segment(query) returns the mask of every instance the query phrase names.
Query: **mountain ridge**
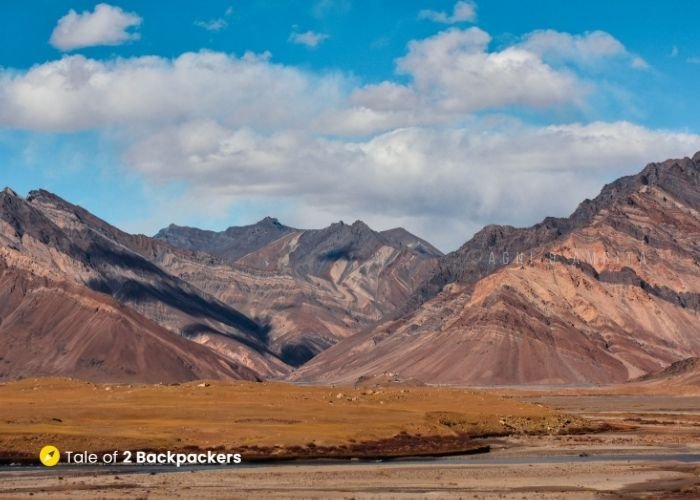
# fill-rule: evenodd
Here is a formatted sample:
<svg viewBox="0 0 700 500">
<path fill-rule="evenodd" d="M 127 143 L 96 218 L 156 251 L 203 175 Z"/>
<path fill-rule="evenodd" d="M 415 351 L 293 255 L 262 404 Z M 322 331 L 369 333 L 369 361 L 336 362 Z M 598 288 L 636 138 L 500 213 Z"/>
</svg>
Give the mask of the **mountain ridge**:
<svg viewBox="0 0 700 500">
<path fill-rule="evenodd" d="M 159 232 L 160 238 L 128 234 L 48 191 L 36 189 L 23 198 L 7 187 L 0 194 L 0 257 L 6 282 L 29 283 L 24 277 L 40 275 L 47 285 L 33 284 L 24 288 L 42 299 L 33 306 L 40 318 L 52 307 L 74 311 L 71 317 L 86 317 L 87 310 L 74 304 L 93 303 L 96 296 L 118 313 L 109 331 L 130 333 L 136 341 L 181 353 L 171 360 L 195 359 L 161 336 L 168 331 L 214 363 L 222 368 L 211 376 L 267 378 L 283 378 L 294 368 L 291 381 L 352 384 L 358 379 L 393 373 L 430 383 L 467 384 L 549 384 L 622 382 L 654 372 L 677 360 L 700 354 L 700 152 L 691 157 L 647 164 L 640 172 L 606 184 L 595 198 L 582 201 L 569 217 L 548 217 L 530 227 L 487 225 L 457 250 L 446 255 L 401 227 L 377 232 L 361 221 L 334 223 L 322 229 L 294 229 L 269 216 L 256 223 L 215 232 L 171 225 Z M 33 309 L 13 295 L 7 298 L 30 317 Z M 56 303 L 39 291 L 47 287 L 56 291 Z M 202 373 L 203 367 L 176 374 L 180 378 Z M 147 326 L 135 328 L 139 316 Z M 109 337 L 118 346 L 122 337 Z"/>
<path fill-rule="evenodd" d="M 57 282 L 68 282 L 112 297 L 138 314 L 153 320 L 176 335 L 195 338 L 199 328 L 219 337 L 220 342 L 236 346 L 235 350 L 220 351 L 233 361 L 251 369 L 253 373 L 266 377 L 284 373 L 288 368 L 272 353 L 267 351 L 264 338 L 265 327 L 178 278 L 169 274 L 152 260 L 155 255 L 176 250 L 141 236 L 128 235 L 82 209 L 48 192 L 39 190 L 30 192 L 26 199 L 4 190 L 0 197 L 0 239 L 7 251 L 6 258 L 19 265 L 24 262 L 32 273 L 40 272 Z"/>
<path fill-rule="evenodd" d="M 153 238 L 165 241 L 178 247 L 194 251 L 202 251 L 226 260 L 233 261 L 253 251 L 258 249 L 287 234 L 297 230 L 282 224 L 275 218 L 267 216 L 256 223 L 243 226 L 232 226 L 220 232 L 172 224 L 158 231 Z"/>
<path fill-rule="evenodd" d="M 325 351 L 291 376 L 293 380 L 329 383 L 352 383 L 359 378 L 390 372 L 432 383 L 495 384 L 608 383 L 625 381 L 700 352 L 700 245 L 700 155 L 650 164 L 636 175 L 624 177 L 605 186 L 596 198 L 582 202 L 568 219 L 549 218 L 530 228 L 487 227 L 448 258 L 459 264 L 447 269 L 443 259 L 431 281 L 444 280 L 438 291 L 421 289 L 413 306 L 365 333 L 345 340 Z M 493 253 L 509 252 L 507 263 L 487 258 Z M 512 258 L 520 252 L 526 252 L 522 260 Z M 477 259 L 464 259 L 470 250 Z"/>
<path fill-rule="evenodd" d="M 225 259 L 215 264 L 203 265 L 194 260 L 167 263 L 171 271 L 230 304 L 271 324 L 271 338 L 274 349 L 287 363 L 298 366 L 339 340 L 368 327 L 399 307 L 432 270 L 432 266 L 441 253 L 427 242 L 401 229 L 391 230 L 387 234 L 375 231 L 360 220 L 348 225 L 342 221 L 317 230 L 290 230 L 275 219 L 267 218 L 262 223 L 284 228 L 286 233 L 255 249 L 259 242 L 233 242 L 231 248 L 222 248 L 218 256 L 242 254 L 237 248 L 245 248 L 247 253 L 235 260 Z M 229 234 L 236 232 L 245 238 L 256 225 L 228 229 Z M 189 246 L 194 251 L 205 251 L 209 244 L 206 240 L 201 246 Z"/>
</svg>

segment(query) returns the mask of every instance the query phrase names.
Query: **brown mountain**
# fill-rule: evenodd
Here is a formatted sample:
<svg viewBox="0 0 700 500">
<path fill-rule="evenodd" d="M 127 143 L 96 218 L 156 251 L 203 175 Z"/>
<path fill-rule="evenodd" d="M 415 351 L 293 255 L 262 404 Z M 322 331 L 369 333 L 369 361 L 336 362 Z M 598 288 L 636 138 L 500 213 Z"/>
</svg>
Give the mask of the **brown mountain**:
<svg viewBox="0 0 700 500">
<path fill-rule="evenodd" d="M 218 247 L 219 260 L 203 257 L 171 259 L 161 263 L 167 270 L 236 308 L 270 325 L 269 347 L 291 365 L 299 365 L 337 342 L 371 326 L 404 305 L 422 282 L 430 276 L 441 253 L 428 243 L 402 229 L 376 232 L 360 221 L 348 225 L 340 222 L 319 230 L 293 230 L 268 217 L 256 225 L 227 229 L 226 234 L 236 234 L 245 241 L 232 240 L 229 247 Z M 157 235 L 174 242 L 189 238 L 188 249 L 205 252 L 222 241 L 222 233 L 206 233 L 212 240 L 194 242 L 190 230 L 182 231 L 171 226 Z M 260 247 L 260 242 L 268 239 L 273 233 L 278 237 Z M 227 257 L 241 254 L 241 258 L 231 259 Z M 252 241 L 244 240 L 252 234 Z"/>
<path fill-rule="evenodd" d="M 229 261 L 234 261 L 247 254 L 261 248 L 284 235 L 295 231 L 294 229 L 283 225 L 275 218 L 267 217 L 255 224 L 237 227 L 230 227 L 224 231 L 218 232 L 189 227 L 179 226 L 172 224 L 158 232 L 154 237 L 178 247 L 194 251 L 205 252 Z"/>
<path fill-rule="evenodd" d="M 101 382 L 134 382 L 143 383 L 176 382 L 199 379 L 241 379 L 254 380 L 258 378 L 255 372 L 188 340 L 173 334 L 107 296 L 68 282 L 41 275 L 28 261 L 26 270 L 16 267 L 17 255 L 11 258 L 3 252 L 0 262 L 0 379 L 47 375 L 63 375 Z"/>
<path fill-rule="evenodd" d="M 638 175 L 622 178 L 604 187 L 598 198 L 584 201 L 569 218 L 549 218 L 529 228 L 488 226 L 455 252 L 444 256 L 428 243 L 401 229 L 376 232 L 360 221 L 348 225 L 341 222 L 319 230 L 296 230 L 268 217 L 257 224 L 215 232 L 171 226 L 154 238 L 126 233 L 46 191 L 34 191 L 25 200 L 8 189 L 0 193 L 0 278 L 4 287 L 0 309 L 0 377 L 52 373 L 118 380 L 183 380 L 199 377 L 280 378 L 294 366 L 305 365 L 292 375 L 293 380 L 346 383 L 386 376 L 432 383 L 493 384 L 609 383 L 634 379 L 700 352 L 700 152 L 695 157 L 650 164 Z"/>
<path fill-rule="evenodd" d="M 40 290 L 56 291 L 56 298 L 42 292 L 31 296 L 42 298 L 19 304 L 21 324 L 8 322 L 8 315 L 18 314 L 13 308 L 0 316 L 15 347 L 22 343 L 15 337 L 25 331 L 29 339 L 41 340 L 43 347 L 31 345 L 38 350 L 63 339 L 72 343 L 90 345 L 86 336 L 98 334 L 80 326 L 89 323 L 89 314 L 79 305 L 101 301 L 108 305 L 116 324 L 102 323 L 105 332 L 98 343 L 115 357 L 102 360 L 105 367 L 138 363 L 136 359 L 125 359 L 135 353 L 143 357 L 148 344 L 156 352 L 155 339 L 162 344 L 164 364 L 175 363 L 172 378 L 204 376 L 268 377 L 284 374 L 288 367 L 266 348 L 268 328 L 167 272 L 153 261 L 182 252 L 158 240 L 126 234 L 85 211 L 45 191 L 32 192 L 25 200 L 7 188 L 0 195 L 0 247 L 6 280 L 24 279 L 27 275 L 45 278 L 48 284 L 39 286 Z M 79 366 L 66 361 L 66 365 L 52 365 L 63 374 L 82 373 Z M 170 371 L 166 366 L 154 366 L 143 377 L 150 378 Z M 182 337 L 188 337 L 213 346 L 219 356 Z M 59 290 L 69 290 L 70 300 L 60 300 Z M 124 336 L 137 342 L 129 349 L 118 347 L 129 343 Z M 27 290 L 33 294 L 36 281 L 28 280 Z M 200 363 L 192 360 L 202 353 L 207 354 Z M 115 371 L 105 368 L 104 374 L 117 376 Z M 202 363 L 213 363 L 212 369 L 204 369 Z M 69 308 L 72 320 L 63 318 Z M 51 325 L 51 317 L 62 327 Z M 162 358 L 149 352 L 155 361 Z M 230 368 L 217 368 L 222 363 Z M 124 359 L 114 353 L 116 348 Z M 101 373 L 97 365 L 93 372 Z M 96 314 L 103 310 L 94 308 Z"/>
<path fill-rule="evenodd" d="M 634 381 L 637 385 L 656 386 L 673 386 L 677 387 L 684 386 L 696 386 L 700 387 L 700 357 L 692 357 L 675 362 L 661 371 L 646 375 Z"/>
<path fill-rule="evenodd" d="M 599 383 L 622 382 L 659 369 L 675 361 L 700 354 L 700 152 L 695 157 L 650 164 L 640 174 L 621 179 L 605 187 L 596 199 L 584 201 L 569 219 L 550 219 L 527 229 L 489 226 L 458 250 L 442 259 L 435 274 L 419 291 L 404 316 L 382 324 L 372 331 L 351 337 L 319 355 L 294 375 L 295 380 L 352 383 L 360 377 L 390 372 L 434 383 L 477 384 L 504 384 Z"/>
</svg>

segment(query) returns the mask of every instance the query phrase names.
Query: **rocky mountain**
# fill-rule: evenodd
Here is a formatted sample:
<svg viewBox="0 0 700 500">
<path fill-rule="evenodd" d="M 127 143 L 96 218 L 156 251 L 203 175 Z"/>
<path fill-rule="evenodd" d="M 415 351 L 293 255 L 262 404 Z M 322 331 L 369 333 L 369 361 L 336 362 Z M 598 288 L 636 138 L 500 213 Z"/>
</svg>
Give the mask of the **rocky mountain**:
<svg viewBox="0 0 700 500">
<path fill-rule="evenodd" d="M 6 189 L 0 199 L 0 245 L 6 280 L 28 279 L 23 296 L 39 297 L 0 312 L 0 321 L 7 327 L 4 357 L 7 369 L 0 376 L 59 373 L 93 378 L 178 380 L 189 377 L 279 378 L 335 342 L 371 326 L 404 303 L 433 270 L 440 252 L 424 241 L 401 229 L 378 233 L 359 221 L 352 225 L 339 223 L 321 230 L 295 230 L 268 217 L 256 224 L 217 233 L 172 226 L 160 232 L 158 238 L 128 234 L 61 198 L 43 190 L 33 191 L 25 199 Z M 37 354 L 52 343 L 84 345 L 84 352 L 43 364 L 27 363 L 21 352 Z M 155 365 L 147 373 L 139 355 L 160 359 L 146 347 L 163 350 L 166 365 L 174 348 L 177 352 L 171 367 Z M 82 304 L 103 303 L 94 314 L 109 310 L 116 324 L 92 317 Z M 47 322 L 53 311 L 59 316 L 70 309 L 70 318 L 54 329 Z M 89 331 L 98 325 L 107 332 L 93 345 Z M 34 293 L 35 274 L 49 283 L 37 286 L 52 293 Z M 201 356 L 213 367 L 208 370 L 194 359 Z M 26 329 L 14 322 L 20 310 Z M 96 345 L 106 349 L 109 355 L 98 356 Z M 116 352 L 136 358 L 123 359 Z"/>
<path fill-rule="evenodd" d="M 62 375 L 100 382 L 168 383 L 200 379 L 240 379 L 255 380 L 259 378 L 255 372 L 208 349 L 170 332 L 105 295 L 49 275 L 44 275 L 30 262 L 24 262 L 18 268 L 17 255 L 12 256 L 0 249 L 0 379 L 48 375 Z"/>
<path fill-rule="evenodd" d="M 700 387 L 700 357 L 692 357 L 675 362 L 661 371 L 648 374 L 634 381 L 636 385 L 647 386 L 672 386 L 676 387 L 687 386 L 695 386 Z"/>
<path fill-rule="evenodd" d="M 99 335 L 98 343 L 115 357 L 103 360 L 105 367 L 137 363 L 137 359 L 123 360 L 135 351 L 141 357 L 149 353 L 156 360 L 161 359 L 147 348 L 157 342 L 164 351 L 164 362 L 173 364 L 172 378 L 181 379 L 188 376 L 271 377 L 283 375 L 289 368 L 266 347 L 268 328 L 164 270 L 154 261 L 184 253 L 158 240 L 126 234 L 85 211 L 45 191 L 34 191 L 25 200 L 7 188 L 0 195 L 0 253 L 5 280 L 23 280 L 21 297 L 29 297 L 22 301 L 15 295 L 11 296 L 18 309 L 6 310 L 0 316 L 5 334 L 0 349 L 10 349 L 32 339 L 31 344 L 41 339 L 45 346 L 61 340 L 89 347 L 89 337 Z M 93 306 L 94 315 L 103 315 L 103 310 L 110 310 L 108 317 L 117 323 L 100 322 L 104 330 L 93 331 L 82 327 L 94 320 L 83 306 L 97 302 L 105 303 L 104 308 Z M 60 373 L 69 374 L 87 361 L 82 358 L 61 361 Z M 13 366 L 17 351 L 0 352 L 8 366 Z M 167 368 L 155 366 L 145 379 L 168 372 Z M 186 337 L 208 345 L 214 349 L 203 349 Z M 116 371 L 105 368 L 104 373 L 117 376 Z M 66 350 L 63 355 L 75 357 L 73 350 Z M 130 342 L 124 336 L 136 343 L 128 349 L 124 346 Z M 206 354 L 199 362 L 192 361 L 202 353 Z M 47 284 L 34 280 L 34 276 L 40 276 Z M 98 362 L 93 371 L 101 373 Z M 63 317 L 70 310 L 70 317 Z"/>
<path fill-rule="evenodd" d="M 432 277 L 421 287 L 403 316 L 384 322 L 371 331 L 344 340 L 315 358 L 292 376 L 296 380 L 345 383 L 382 373 L 395 373 L 433 383 L 464 384 L 566 384 L 622 382 L 662 368 L 675 361 L 700 354 L 700 153 L 691 158 L 649 164 L 642 172 L 607 185 L 596 199 L 584 201 L 568 219 L 547 219 L 529 229 L 489 226 L 458 250 L 442 259 Z"/>
<path fill-rule="evenodd" d="M 285 235 L 295 231 L 294 229 L 283 225 L 275 218 L 267 217 L 255 224 L 237 227 L 232 227 L 220 232 L 211 231 L 188 227 L 179 226 L 172 224 L 158 232 L 154 237 L 178 247 L 194 251 L 205 252 L 229 261 L 234 261 L 243 256 L 260 248 Z"/>
<path fill-rule="evenodd" d="M 601 193 L 593 200 L 586 199 L 577 208 L 570 217 L 564 218 L 547 217 L 542 222 L 529 227 L 521 228 L 505 225 L 487 225 L 457 250 L 446 255 L 439 261 L 436 271 L 416 292 L 401 312 L 408 313 L 438 294 L 444 286 L 452 283 L 473 284 L 509 263 L 520 254 L 524 255 L 541 245 L 554 241 L 558 238 L 590 223 L 597 213 L 612 204 L 620 197 L 633 192 L 638 181 L 637 176 L 627 176 L 619 179 L 603 187 Z"/>
<path fill-rule="evenodd" d="M 186 380 L 194 378 L 285 378 L 296 381 L 353 384 L 365 380 L 411 380 L 429 383 L 482 385 L 618 383 L 655 373 L 674 362 L 700 354 L 700 152 L 693 157 L 650 164 L 639 173 L 608 184 L 594 200 L 584 200 L 569 218 L 549 218 L 531 227 L 487 226 L 456 251 L 444 256 L 425 241 L 400 228 L 377 232 L 359 220 L 350 225 L 340 222 L 318 230 L 294 229 L 268 217 L 256 224 L 214 232 L 170 225 L 154 238 L 126 233 L 47 191 L 34 191 L 24 199 L 7 188 L 0 196 L 0 378 L 33 374 L 64 374 L 102 380 Z"/>
<path fill-rule="evenodd" d="M 370 327 L 405 304 L 419 285 L 431 275 L 441 253 L 428 243 L 402 229 L 376 232 L 359 220 L 351 225 L 340 222 L 319 230 L 292 230 L 269 218 L 251 226 L 227 229 L 226 234 L 253 235 L 252 241 L 232 241 L 230 247 L 219 247 L 218 256 L 224 257 L 241 253 L 240 248 L 245 248 L 247 253 L 234 261 L 227 257 L 216 262 L 206 258 L 170 259 L 161 263 L 167 270 L 221 300 L 269 325 L 269 347 L 287 363 L 297 367 L 338 341 Z M 212 240 L 222 241 L 218 235 L 211 240 L 187 248 L 198 251 L 207 251 Z M 275 231 L 283 235 L 261 247 L 251 250 Z M 159 232 L 159 238 L 170 230 Z"/>
</svg>

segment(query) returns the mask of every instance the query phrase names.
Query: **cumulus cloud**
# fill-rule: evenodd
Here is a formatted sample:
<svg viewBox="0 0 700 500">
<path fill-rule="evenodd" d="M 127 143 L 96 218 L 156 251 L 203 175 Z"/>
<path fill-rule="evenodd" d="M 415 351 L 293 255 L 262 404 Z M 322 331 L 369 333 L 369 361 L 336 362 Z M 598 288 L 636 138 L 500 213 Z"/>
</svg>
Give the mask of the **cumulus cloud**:
<svg viewBox="0 0 700 500">
<path fill-rule="evenodd" d="M 334 133 L 365 134 L 403 126 L 442 124 L 460 120 L 466 115 L 483 110 L 510 107 L 540 109 L 571 106 L 575 108 L 584 107 L 586 97 L 592 90 L 591 82 L 580 78 L 568 68 L 555 68 L 546 63 L 539 54 L 517 45 L 494 51 L 488 50 L 492 38 L 480 28 L 466 29 L 450 28 L 426 39 L 410 41 L 406 55 L 396 60 L 396 72 L 409 77 L 409 82 L 401 84 L 390 81 L 358 87 L 350 94 L 349 107 L 327 113 L 317 120 L 318 128 Z"/>
<path fill-rule="evenodd" d="M 294 31 L 290 34 L 289 41 L 295 44 L 303 45 L 310 48 L 315 48 L 324 41 L 329 38 L 329 35 L 321 33 L 317 33 L 312 31 L 308 31 L 301 33 Z"/>
<path fill-rule="evenodd" d="M 72 9 L 64 16 L 60 18 L 50 37 L 50 44 L 62 51 L 68 51 L 80 48 L 103 45 L 119 45 L 139 38 L 139 34 L 128 29 L 138 27 L 142 22 L 142 18 L 134 13 L 125 12 L 121 8 L 104 3 L 95 6 L 94 11 L 85 11 L 78 13 Z"/>
<path fill-rule="evenodd" d="M 470 112 L 482 109 L 513 105 L 540 107 L 576 101 L 581 97 L 583 90 L 574 75 L 566 71 L 558 71 L 547 65 L 534 53 L 518 47 L 508 47 L 500 51 L 491 52 L 487 50 L 492 37 L 478 27 L 464 30 L 453 28 L 428 38 L 409 42 L 408 53 L 397 61 L 398 72 L 411 75 L 416 90 L 432 99 L 438 108 L 449 111 Z"/>
<path fill-rule="evenodd" d="M 622 43 L 610 34 L 602 31 L 594 31 L 576 35 L 552 30 L 539 30 L 526 35 L 520 46 L 529 51 L 538 55 L 548 62 L 553 63 L 573 63 L 590 67 L 612 59 L 623 59 L 629 62 L 630 66 L 636 69 L 647 69 L 649 66 L 643 58 L 630 53 Z"/>
<path fill-rule="evenodd" d="M 639 170 L 649 159 L 660 159 L 700 149 L 700 136 L 647 129 L 627 122 L 575 124 L 538 127 L 511 120 L 501 123 L 476 118 L 467 126 L 454 129 L 402 128 L 360 141 L 324 138 L 291 131 L 262 134 L 246 128 L 231 130 L 210 121 L 187 123 L 135 141 L 125 154 L 125 162 L 142 174 L 163 181 L 187 180 L 200 193 L 222 200 L 273 198 L 300 206 L 305 216 L 315 220 L 332 215 L 346 220 L 360 217 L 387 227 L 400 221 L 449 249 L 464 241 L 468 230 L 492 222 L 528 224 L 548 214 L 565 215 L 583 198 L 595 195 L 601 186 L 601 178 L 609 179 Z M 456 233 L 442 231 L 447 226 L 464 229 Z"/>
<path fill-rule="evenodd" d="M 226 125 L 281 128 L 293 126 L 320 132 L 360 135 L 405 126 L 445 123 L 476 111 L 514 106 L 538 109 L 566 105 L 577 106 L 584 100 L 590 85 L 567 68 L 556 69 L 549 65 L 536 53 L 516 45 L 495 51 L 489 51 L 490 35 L 477 28 L 463 30 L 452 28 L 425 39 L 410 42 L 406 54 L 397 60 L 397 72 L 409 76 L 409 82 L 402 84 L 389 81 L 359 87 L 352 77 L 338 74 L 319 75 L 292 67 L 271 63 L 269 54 L 236 56 L 204 51 L 184 54 L 172 60 L 158 57 L 144 57 L 99 61 L 79 56 L 71 56 L 36 66 L 23 73 L 4 73 L 0 82 L 0 122 L 13 127 L 48 130 L 74 130 L 130 123 L 170 123 L 174 121 L 208 118 L 220 120 Z"/>
<path fill-rule="evenodd" d="M 426 19 L 445 24 L 453 24 L 463 22 L 472 22 L 476 20 L 476 5 L 471 2 L 460 0 L 455 3 L 451 15 L 443 11 L 427 10 L 421 10 L 418 15 L 419 19 Z"/>
<path fill-rule="evenodd" d="M 305 227 L 361 218 L 381 229 L 401 225 L 451 250 L 486 223 L 530 224 L 546 215 L 566 215 L 581 199 L 595 195 L 605 181 L 640 170 L 646 161 L 692 153 L 700 148 L 700 135 L 650 129 L 622 121 L 531 125 L 508 115 L 513 106 L 532 112 L 574 106 L 585 100 L 591 85 L 573 67 L 557 67 L 552 60 L 619 57 L 623 49 L 605 36 L 570 35 L 569 45 L 556 51 L 536 37 L 494 50 L 490 48 L 491 37 L 482 30 L 451 28 L 426 39 L 411 42 L 395 70 L 406 78 L 364 85 L 350 75 L 314 72 L 272 62 L 269 53 L 237 56 L 207 51 L 186 53 L 174 58 L 140 57 L 99 61 L 74 54 L 21 71 L 0 70 L 0 127 L 44 131 L 99 130 L 118 148 L 123 166 L 155 184 L 186 186 L 186 194 L 172 203 L 201 214 L 209 210 L 223 211 L 238 204 L 274 203 L 286 207 L 281 217 L 290 224 Z"/>
<path fill-rule="evenodd" d="M 256 55 L 249 53 L 239 57 L 213 52 L 203 51 L 194 53 L 185 53 L 172 60 L 158 57 L 137 57 L 103 62 L 77 55 L 36 66 L 22 74 L 6 75 L 0 78 L 0 123 L 17 128 L 53 131 L 67 131 L 116 126 L 160 126 L 185 119 L 210 118 L 218 119 L 228 126 L 273 127 L 290 127 L 307 121 L 341 99 L 340 77 L 329 75 L 321 77 L 291 67 L 269 63 L 269 54 Z"/>
</svg>

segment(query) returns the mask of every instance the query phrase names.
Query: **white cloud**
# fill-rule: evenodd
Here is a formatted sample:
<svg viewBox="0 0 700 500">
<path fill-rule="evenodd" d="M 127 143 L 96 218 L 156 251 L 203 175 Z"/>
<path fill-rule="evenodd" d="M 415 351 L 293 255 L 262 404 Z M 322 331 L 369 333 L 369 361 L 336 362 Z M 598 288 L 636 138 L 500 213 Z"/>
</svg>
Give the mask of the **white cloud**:
<svg viewBox="0 0 700 500">
<path fill-rule="evenodd" d="M 409 41 L 407 53 L 396 60 L 397 72 L 410 77 L 403 83 L 389 81 L 358 87 L 351 91 L 347 108 L 329 110 L 315 121 L 316 128 L 331 133 L 363 135 L 405 126 L 447 124 L 461 121 L 463 117 L 475 112 L 513 107 L 541 110 L 590 111 L 589 94 L 599 100 L 608 98 L 621 103 L 624 90 L 608 82 L 598 85 L 581 66 L 602 62 L 607 58 L 627 57 L 626 49 L 611 36 L 600 32 L 578 35 L 555 32 L 537 32 L 525 37 L 524 41 L 496 50 L 490 49 L 491 37 L 481 29 L 473 27 L 466 29 L 451 28 L 424 39 Z M 644 61 L 628 59 L 630 65 L 644 66 Z"/>
<path fill-rule="evenodd" d="M 650 68 L 650 66 L 643 58 L 636 56 L 634 58 L 633 56 L 631 63 L 630 63 L 632 68 L 638 69 L 645 70 Z"/>
<path fill-rule="evenodd" d="M 379 84 L 368 85 L 355 90 L 350 97 L 351 103 L 369 107 L 375 110 L 414 109 L 418 103 L 418 97 L 413 89 L 403 85 L 385 81 Z"/>
<path fill-rule="evenodd" d="M 397 60 L 397 71 L 409 76 L 409 82 L 402 84 L 388 81 L 360 87 L 352 77 L 336 74 L 318 75 L 292 67 L 271 63 L 266 55 L 247 54 L 241 57 L 206 51 L 184 54 L 172 60 L 158 57 L 144 57 L 99 61 L 79 56 L 71 56 L 36 66 L 25 72 L 4 72 L 0 78 L 0 123 L 19 128 L 66 131 L 126 124 L 166 124 L 207 118 L 219 120 L 226 126 L 279 129 L 292 126 L 315 132 L 363 135 L 393 128 L 458 121 L 473 112 L 513 106 L 538 109 L 559 106 L 580 106 L 591 89 L 590 83 L 580 79 L 569 68 L 555 69 L 544 62 L 538 55 L 519 46 L 507 47 L 499 51 L 489 51 L 490 35 L 477 28 L 462 30 L 452 28 L 425 39 L 410 42 L 405 56 Z"/>
<path fill-rule="evenodd" d="M 198 20 L 194 22 L 194 25 L 208 31 L 220 31 L 224 29 L 228 26 L 228 22 L 223 18 L 217 18 L 204 21 Z"/>
<path fill-rule="evenodd" d="M 351 0 L 317 0 L 311 8 L 309 13 L 314 17 L 323 20 L 336 15 L 342 15 L 348 12 L 352 9 L 352 5 Z"/>
<path fill-rule="evenodd" d="M 288 222 L 305 226 L 311 221 L 327 224 L 333 220 L 362 218 L 381 227 L 403 224 L 447 248 L 454 248 L 476 228 L 488 223 L 529 224 L 547 215 L 566 215 L 584 198 L 596 195 L 604 181 L 640 170 L 646 162 L 700 150 L 700 135 L 650 130 L 627 122 L 579 124 L 537 127 L 510 120 L 492 123 L 485 119 L 475 119 L 466 126 L 454 129 L 402 128 L 360 141 L 315 137 L 292 130 L 263 135 L 247 128 L 230 130 L 210 121 L 184 124 L 135 141 L 123 158 L 136 171 L 160 182 L 185 180 L 199 196 L 233 203 L 273 198 L 295 207 L 305 219 L 293 219 Z M 455 233 L 445 228 L 462 228 Z"/>
<path fill-rule="evenodd" d="M 591 32 L 580 35 L 574 35 L 551 30 L 542 30 L 529 33 L 523 41 L 522 46 L 544 57 L 589 61 L 622 54 L 626 52 L 624 45 L 612 36 L 607 33 L 600 31 Z"/>
<path fill-rule="evenodd" d="M 700 136 L 646 128 L 622 121 L 531 126 L 507 114 L 515 106 L 537 111 L 551 107 L 558 113 L 583 103 L 595 83 L 582 79 L 575 67 L 556 67 L 551 58 L 621 57 L 620 47 L 604 36 L 572 38 L 557 53 L 540 38 L 535 49 L 519 43 L 492 51 L 488 34 L 476 28 L 463 30 L 452 28 L 428 38 L 411 42 L 405 55 L 397 60 L 397 71 L 407 78 L 364 85 L 351 75 L 314 72 L 272 62 L 269 53 L 238 56 L 206 51 L 183 54 L 175 58 L 139 57 L 97 61 L 76 54 L 20 71 L 0 70 L 0 127 L 38 131 L 98 130 L 119 151 L 124 167 L 153 183 L 185 186 L 185 194 L 171 203 L 181 212 L 186 205 L 193 214 L 221 213 L 231 206 L 273 203 L 287 208 L 279 216 L 290 224 L 305 227 L 361 218 L 381 229 L 400 224 L 450 250 L 485 223 L 529 224 L 547 215 L 566 215 L 581 199 L 595 195 L 605 181 L 639 170 L 648 161 L 690 154 L 700 149 Z"/>
<path fill-rule="evenodd" d="M 674 58 L 678 56 L 679 52 L 679 51 L 678 47 L 674 45 L 671 50 L 670 55 L 670 57 Z"/>
<path fill-rule="evenodd" d="M 700 57 L 690 57 L 686 59 L 686 62 L 690 64 L 700 64 Z"/>
<path fill-rule="evenodd" d="M 593 31 L 577 35 L 551 30 L 539 30 L 526 35 L 520 45 L 527 50 L 540 56 L 547 62 L 555 64 L 572 63 L 590 67 L 615 59 L 622 59 L 628 61 L 631 67 L 638 69 L 647 69 L 650 65 L 642 58 L 630 53 L 622 43 L 610 34 L 602 31 Z"/>
<path fill-rule="evenodd" d="M 329 106 L 337 105 L 342 99 L 340 77 L 331 74 L 320 77 L 291 67 L 269 63 L 269 54 L 257 55 L 248 53 L 241 57 L 203 51 L 195 53 L 186 53 L 172 60 L 158 57 L 140 57 L 103 62 L 77 55 L 36 66 L 21 74 L 6 74 L 0 77 L 0 123 L 17 128 L 54 131 L 66 131 L 117 126 L 136 127 L 142 126 L 155 127 L 192 119 L 209 118 L 221 120 L 227 126 L 273 127 L 284 128 L 307 122 Z"/>
<path fill-rule="evenodd" d="M 139 26 L 143 20 L 137 14 L 123 11 L 121 8 L 102 3 L 95 6 L 94 12 L 86 11 L 79 13 L 71 9 L 66 15 L 59 20 L 51 35 L 50 42 L 53 46 L 63 51 L 68 51 L 80 48 L 102 45 L 119 45 L 139 38 L 139 34 L 128 30 Z"/>
<path fill-rule="evenodd" d="M 547 65 L 534 53 L 518 47 L 508 47 L 500 51 L 492 52 L 487 51 L 491 38 L 487 33 L 477 28 L 462 30 L 453 28 L 423 40 L 410 42 L 405 56 L 397 60 L 398 71 L 412 76 L 414 86 L 419 93 L 431 99 L 439 110 L 454 112 L 470 112 L 478 110 L 513 105 L 539 107 L 575 102 L 581 99 L 585 89 L 574 75 L 565 70 L 559 71 Z"/>
<path fill-rule="evenodd" d="M 202 20 L 195 20 L 194 25 L 203 29 L 214 32 L 221 31 L 228 27 L 228 19 L 233 13 L 233 8 L 229 6 L 224 13 L 223 17 L 214 18 L 206 21 Z"/>
<path fill-rule="evenodd" d="M 453 24 L 463 22 L 472 22 L 476 20 L 476 5 L 471 2 L 461 0 L 456 2 L 453 8 L 452 14 L 450 15 L 443 11 L 425 10 L 420 11 L 418 15 L 419 19 L 426 19 L 445 24 Z"/>
<path fill-rule="evenodd" d="M 290 34 L 289 41 L 295 44 L 303 45 L 310 48 L 315 48 L 324 41 L 329 38 L 329 35 L 321 33 L 317 33 L 312 31 L 308 31 L 301 33 L 294 31 Z"/>
</svg>

